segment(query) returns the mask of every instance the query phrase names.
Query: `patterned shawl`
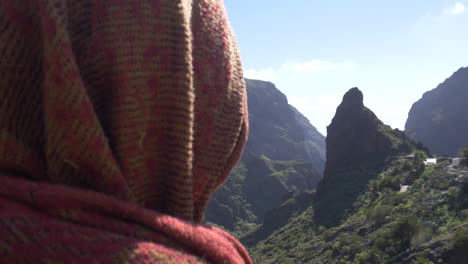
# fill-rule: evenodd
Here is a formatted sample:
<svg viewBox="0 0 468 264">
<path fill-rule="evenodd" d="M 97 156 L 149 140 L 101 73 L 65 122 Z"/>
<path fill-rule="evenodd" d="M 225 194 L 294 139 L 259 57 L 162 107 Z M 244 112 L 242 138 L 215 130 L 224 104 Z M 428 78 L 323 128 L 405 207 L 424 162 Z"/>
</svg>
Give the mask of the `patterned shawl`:
<svg viewBox="0 0 468 264">
<path fill-rule="evenodd" d="M 241 154 L 247 135 L 247 116 L 245 87 L 237 47 L 226 18 L 222 0 L 1 0 L 0 5 L 0 263 L 250 263 L 250 259 L 244 248 L 231 236 L 219 229 L 200 225 L 207 201 L 215 189 L 223 182 Z"/>
</svg>

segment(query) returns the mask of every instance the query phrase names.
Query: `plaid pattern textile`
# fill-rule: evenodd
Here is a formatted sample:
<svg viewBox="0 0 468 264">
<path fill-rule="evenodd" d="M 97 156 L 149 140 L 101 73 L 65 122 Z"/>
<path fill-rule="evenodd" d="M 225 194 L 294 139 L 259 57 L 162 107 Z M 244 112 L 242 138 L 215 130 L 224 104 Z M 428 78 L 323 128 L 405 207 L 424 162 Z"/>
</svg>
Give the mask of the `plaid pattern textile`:
<svg viewBox="0 0 468 264">
<path fill-rule="evenodd" d="M 240 156 L 246 139 L 248 127 L 245 86 L 237 47 L 226 17 L 222 0 L 4 0 L 0 4 L 0 263 L 250 263 L 250 259 L 244 248 L 232 236 L 218 229 L 199 225 L 209 197 L 224 180 Z"/>
</svg>

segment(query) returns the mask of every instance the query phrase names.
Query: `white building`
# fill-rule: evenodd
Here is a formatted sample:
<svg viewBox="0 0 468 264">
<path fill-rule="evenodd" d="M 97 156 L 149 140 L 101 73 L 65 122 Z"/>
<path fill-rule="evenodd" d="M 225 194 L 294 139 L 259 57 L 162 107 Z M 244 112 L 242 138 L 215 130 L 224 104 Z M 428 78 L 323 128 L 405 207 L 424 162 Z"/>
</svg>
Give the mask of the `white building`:
<svg viewBox="0 0 468 264">
<path fill-rule="evenodd" d="M 437 163 L 437 158 L 427 158 L 425 162 L 424 160 L 424 164 L 427 166 L 428 165 L 436 165 Z"/>
<path fill-rule="evenodd" d="M 401 185 L 400 183 L 400 191 L 398 192 L 407 192 L 409 187 L 409 185 Z"/>
</svg>

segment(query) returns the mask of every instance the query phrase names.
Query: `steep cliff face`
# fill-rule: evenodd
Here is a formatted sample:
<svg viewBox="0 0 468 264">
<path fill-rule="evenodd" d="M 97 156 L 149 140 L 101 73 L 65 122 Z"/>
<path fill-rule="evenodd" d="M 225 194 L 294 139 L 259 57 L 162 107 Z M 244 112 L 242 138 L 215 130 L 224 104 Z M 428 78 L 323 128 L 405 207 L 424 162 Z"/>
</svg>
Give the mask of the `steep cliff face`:
<svg viewBox="0 0 468 264">
<path fill-rule="evenodd" d="M 300 160 L 312 163 L 314 167 L 321 171 L 324 167 L 325 159 L 325 139 L 309 121 L 292 106 L 288 104 L 286 96 L 277 89 L 273 83 L 246 79 L 248 97 L 250 133 L 242 159 L 243 163 L 247 163 L 253 159 L 263 155 L 272 160 Z"/>
<path fill-rule="evenodd" d="M 327 151 L 326 155 L 327 159 L 324 176 L 317 189 L 316 209 L 315 216 L 318 223 L 325 226 L 334 226 L 344 214 L 346 209 L 350 209 L 359 194 L 363 192 L 369 181 L 377 177 L 384 168 L 386 160 L 392 156 L 410 153 L 415 149 L 415 144 L 400 131 L 396 129 L 394 130 L 380 121 L 372 111 L 364 106 L 362 92 L 357 88 L 352 88 L 344 95 L 342 103 L 338 107 L 331 123 L 327 128 Z"/>
<path fill-rule="evenodd" d="M 412 139 L 420 141 L 429 148 L 432 152 L 440 155 L 445 154 L 453 155 L 460 151 L 463 147 L 468 147 L 468 87 L 468 67 L 458 69 L 450 78 L 449 78 L 432 90 L 425 93 L 420 100 L 414 103 L 409 113 L 405 126 L 405 132 Z"/>
<path fill-rule="evenodd" d="M 261 223 L 266 212 L 280 206 L 284 200 L 292 195 L 301 193 L 307 190 L 314 189 L 321 178 L 325 162 L 325 139 L 307 119 L 288 103 L 286 96 L 279 91 L 272 83 L 254 80 L 246 80 L 248 96 L 249 116 L 249 137 L 241 160 L 226 182 L 214 195 L 208 206 L 206 213 L 206 220 L 240 234 L 247 230 L 254 223 Z"/>
</svg>

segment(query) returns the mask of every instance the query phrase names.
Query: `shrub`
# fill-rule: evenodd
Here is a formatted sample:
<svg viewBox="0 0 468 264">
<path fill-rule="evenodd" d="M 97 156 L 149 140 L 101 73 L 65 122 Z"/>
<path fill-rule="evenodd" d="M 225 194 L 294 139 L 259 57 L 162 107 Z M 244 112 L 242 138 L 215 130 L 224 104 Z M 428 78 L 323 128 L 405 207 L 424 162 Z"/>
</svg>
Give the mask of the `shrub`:
<svg viewBox="0 0 468 264">
<path fill-rule="evenodd" d="M 341 247 L 340 242 L 336 241 L 335 241 L 332 246 L 332 249 L 334 253 L 338 253 L 339 252 Z"/>
<path fill-rule="evenodd" d="M 385 189 L 386 188 L 396 191 L 400 189 L 400 185 L 402 182 L 400 177 L 396 176 L 385 176 L 379 183 L 378 189 L 381 190 Z"/>
<path fill-rule="evenodd" d="M 461 164 L 465 166 L 468 166 L 468 148 L 464 148 L 462 151 L 460 157 L 461 155 L 462 161 L 461 159 Z"/>
<path fill-rule="evenodd" d="M 399 243 L 401 249 L 406 250 L 411 250 L 411 241 L 414 235 L 418 233 L 420 226 L 419 220 L 416 216 L 412 215 L 406 215 L 399 218 L 393 226 L 392 231 L 392 236 L 395 241 Z"/>
<path fill-rule="evenodd" d="M 355 254 L 361 250 L 364 246 L 364 240 L 361 236 L 357 235 L 352 235 L 350 238 L 349 242 L 350 248 L 352 254 Z"/>
<path fill-rule="evenodd" d="M 462 205 L 462 209 L 468 209 L 468 181 L 464 181 L 464 182 L 461 187 L 460 198 Z"/>
<path fill-rule="evenodd" d="M 411 262 L 411 264 L 433 264 L 433 262 L 423 257 L 417 257 L 416 259 Z"/>
<path fill-rule="evenodd" d="M 418 233 L 413 237 L 412 241 L 413 245 L 415 245 L 417 246 L 422 244 L 426 242 L 431 240 L 434 236 L 434 232 L 430 225 L 428 225 L 426 224 L 425 226 L 421 227 Z"/>
<path fill-rule="evenodd" d="M 368 185 L 368 189 L 374 194 L 376 194 L 379 190 L 379 181 L 374 179 L 370 181 Z"/>
<path fill-rule="evenodd" d="M 465 249 L 468 248 L 468 228 L 461 228 L 457 230 L 453 236 L 453 244 L 455 248 Z"/>
<path fill-rule="evenodd" d="M 384 224 L 385 222 L 385 218 L 389 215 L 391 214 L 392 208 L 390 205 L 379 205 L 374 208 L 370 209 L 368 213 L 368 216 L 370 220 L 374 221 L 375 224 L 380 225 Z"/>
<path fill-rule="evenodd" d="M 281 264 L 294 264 L 294 262 L 290 259 L 286 257 L 282 257 L 278 259 L 276 263 Z"/>
<path fill-rule="evenodd" d="M 340 252 L 344 254 L 348 254 L 351 253 L 351 247 L 347 245 L 345 246 L 343 246 L 340 251 Z"/>
<path fill-rule="evenodd" d="M 355 260 L 358 263 L 365 264 L 369 264 L 382 263 L 382 260 L 379 253 L 374 249 L 370 249 L 372 250 L 367 250 L 359 253 L 359 254 L 356 255 Z"/>
<path fill-rule="evenodd" d="M 384 252 L 388 250 L 386 249 L 392 248 L 393 244 L 392 240 L 391 239 L 391 231 L 388 227 L 384 227 L 382 228 L 368 236 L 371 240 L 374 247 Z"/>
</svg>

